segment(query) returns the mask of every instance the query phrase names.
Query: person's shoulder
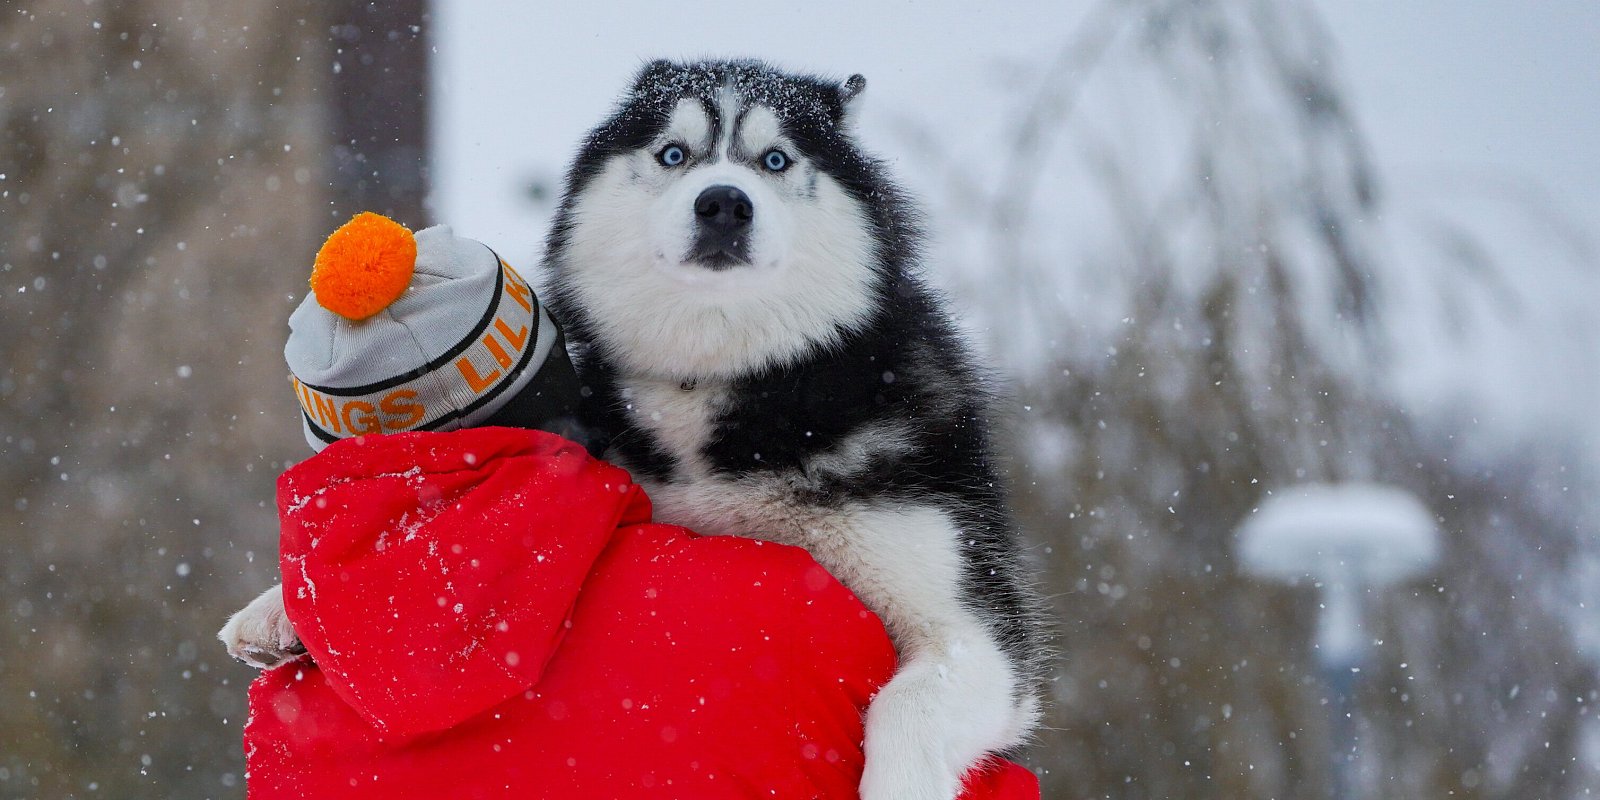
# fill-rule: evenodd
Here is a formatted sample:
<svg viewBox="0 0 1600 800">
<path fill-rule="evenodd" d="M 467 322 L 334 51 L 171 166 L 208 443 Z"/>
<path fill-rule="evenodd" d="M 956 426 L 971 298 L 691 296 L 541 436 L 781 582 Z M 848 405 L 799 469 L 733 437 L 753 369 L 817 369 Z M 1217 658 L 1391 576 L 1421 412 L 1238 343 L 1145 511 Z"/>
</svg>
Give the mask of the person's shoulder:
<svg viewBox="0 0 1600 800">
<path fill-rule="evenodd" d="M 649 523 L 622 526 L 618 531 L 615 547 L 636 557 L 662 567 L 696 568 L 699 578 L 739 585 L 781 587 L 794 597 L 810 599 L 823 598 L 825 602 L 858 602 L 805 549 L 746 537 L 723 535 L 704 535 L 676 525 Z"/>
<path fill-rule="evenodd" d="M 849 664 L 848 671 L 858 675 L 888 674 L 894 663 L 893 647 L 879 618 L 850 590 L 803 548 L 735 536 L 704 536 L 674 525 L 648 524 L 621 528 L 613 555 L 646 568 L 653 578 L 680 579 L 695 584 L 695 601 L 707 606 L 707 612 L 782 620 L 780 635 L 791 637 L 807 660 Z"/>
<path fill-rule="evenodd" d="M 658 572 L 692 571 L 699 579 L 726 583 L 731 587 L 746 585 L 781 586 L 787 584 L 799 585 L 817 562 L 803 549 L 749 538 L 723 535 L 703 535 L 680 526 L 658 523 L 624 524 L 618 529 L 613 546 L 615 555 L 633 561 L 646 561 Z M 752 581 L 766 580 L 766 584 L 753 584 Z"/>
</svg>

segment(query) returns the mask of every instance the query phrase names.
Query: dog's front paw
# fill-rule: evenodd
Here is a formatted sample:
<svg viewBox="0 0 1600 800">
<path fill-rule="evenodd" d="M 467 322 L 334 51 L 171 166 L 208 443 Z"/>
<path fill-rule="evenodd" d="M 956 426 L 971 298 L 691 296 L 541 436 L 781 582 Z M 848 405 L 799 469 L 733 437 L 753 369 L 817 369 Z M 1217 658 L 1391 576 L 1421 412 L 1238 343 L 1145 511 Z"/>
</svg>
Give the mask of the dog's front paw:
<svg viewBox="0 0 1600 800">
<path fill-rule="evenodd" d="M 286 664 L 305 652 L 284 610 L 281 586 L 275 586 L 233 615 L 218 633 L 218 638 L 222 641 L 233 658 L 258 669 L 268 669 Z"/>
<path fill-rule="evenodd" d="M 898 679 L 885 686 L 869 707 L 866 715 L 865 764 L 860 790 L 861 800 L 953 800 L 961 790 L 963 769 L 952 763 L 943 747 L 947 743 L 940 734 L 939 719 L 914 691 L 907 691 L 910 682 Z"/>
<path fill-rule="evenodd" d="M 891 748 L 874 748 L 876 752 L 869 751 L 860 787 L 861 800 L 954 800 L 961 787 L 959 777 L 943 773 L 934 760 L 917 753 L 905 752 L 897 753 Z"/>
<path fill-rule="evenodd" d="M 960 776 L 946 768 L 934 754 L 919 751 L 913 742 L 890 744 L 880 738 L 876 746 L 868 739 L 867 757 L 860 787 L 860 797 L 864 800 L 954 800 L 961 788 Z"/>
</svg>

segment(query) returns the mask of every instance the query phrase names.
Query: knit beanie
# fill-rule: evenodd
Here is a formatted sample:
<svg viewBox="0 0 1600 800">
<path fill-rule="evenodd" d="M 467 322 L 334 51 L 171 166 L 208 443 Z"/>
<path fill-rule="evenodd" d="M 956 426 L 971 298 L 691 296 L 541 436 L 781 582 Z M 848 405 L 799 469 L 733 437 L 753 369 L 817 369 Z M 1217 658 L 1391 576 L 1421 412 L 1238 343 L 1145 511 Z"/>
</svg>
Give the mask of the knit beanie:
<svg viewBox="0 0 1600 800">
<path fill-rule="evenodd" d="M 312 292 L 292 314 L 285 354 L 302 411 L 305 437 L 315 451 L 345 437 L 415 430 L 442 430 L 491 425 L 563 430 L 574 415 L 580 390 L 558 326 L 536 298 L 528 283 L 483 243 L 455 236 L 447 225 L 430 227 L 415 234 L 387 217 L 363 212 L 334 232 L 318 252 L 310 281 Z"/>
</svg>

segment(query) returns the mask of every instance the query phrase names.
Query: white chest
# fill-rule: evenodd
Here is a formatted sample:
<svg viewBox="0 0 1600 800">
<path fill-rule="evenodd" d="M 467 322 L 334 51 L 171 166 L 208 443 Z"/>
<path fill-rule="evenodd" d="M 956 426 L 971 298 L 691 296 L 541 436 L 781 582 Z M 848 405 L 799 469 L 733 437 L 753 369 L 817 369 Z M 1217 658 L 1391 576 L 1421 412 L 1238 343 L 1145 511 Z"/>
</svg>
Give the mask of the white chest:
<svg viewBox="0 0 1600 800">
<path fill-rule="evenodd" d="M 687 526 L 705 534 L 733 534 L 800 544 L 788 531 L 796 523 L 796 508 L 781 476 L 751 476 L 735 479 L 713 472 L 703 450 L 714 434 L 715 422 L 728 397 L 724 386 L 702 382 L 691 389 L 670 381 L 637 380 L 623 382 L 621 393 L 631 424 L 650 433 L 658 446 L 677 463 L 670 480 L 662 481 L 643 475 L 636 475 L 652 499 L 656 521 Z"/>
<path fill-rule="evenodd" d="M 719 386 L 697 386 L 686 390 L 682 384 L 659 380 L 639 380 L 622 383 L 621 395 L 632 426 L 651 432 L 658 445 L 677 460 L 684 479 L 695 480 L 709 472 L 702 451 L 713 433 L 714 421 L 726 392 Z"/>
</svg>

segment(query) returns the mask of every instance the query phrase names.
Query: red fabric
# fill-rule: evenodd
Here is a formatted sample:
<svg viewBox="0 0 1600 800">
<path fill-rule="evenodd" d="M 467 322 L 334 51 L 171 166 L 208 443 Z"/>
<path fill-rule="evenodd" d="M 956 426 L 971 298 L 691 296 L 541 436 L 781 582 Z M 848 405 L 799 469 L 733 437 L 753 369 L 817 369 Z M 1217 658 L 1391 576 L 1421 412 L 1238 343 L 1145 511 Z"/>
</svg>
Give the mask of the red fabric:
<svg viewBox="0 0 1600 800">
<path fill-rule="evenodd" d="M 265 672 L 252 684 L 245 740 L 250 798 L 854 798 L 862 766 L 860 710 L 894 670 L 894 654 L 881 623 L 802 550 L 730 537 L 700 537 L 677 527 L 649 524 L 649 501 L 623 470 L 589 458 L 580 447 L 548 433 L 486 427 L 448 433 L 407 433 L 343 440 L 285 473 L 279 484 L 285 605 L 310 654 L 294 664 Z M 968 780 L 967 800 L 1026 800 L 1040 796 L 1036 777 L 1015 763 L 996 762 Z"/>
</svg>

